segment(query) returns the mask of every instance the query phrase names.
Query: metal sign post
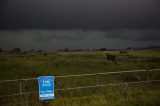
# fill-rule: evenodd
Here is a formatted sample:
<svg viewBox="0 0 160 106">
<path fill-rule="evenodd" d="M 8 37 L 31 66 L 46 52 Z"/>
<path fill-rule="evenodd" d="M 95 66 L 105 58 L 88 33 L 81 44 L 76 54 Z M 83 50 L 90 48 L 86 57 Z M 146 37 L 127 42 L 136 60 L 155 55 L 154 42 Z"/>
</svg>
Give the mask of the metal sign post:
<svg viewBox="0 0 160 106">
<path fill-rule="evenodd" d="M 54 76 L 40 76 L 39 78 L 38 76 L 39 90 L 39 99 L 42 100 L 42 101 L 44 105 L 44 100 L 47 100 L 54 99 Z"/>
</svg>

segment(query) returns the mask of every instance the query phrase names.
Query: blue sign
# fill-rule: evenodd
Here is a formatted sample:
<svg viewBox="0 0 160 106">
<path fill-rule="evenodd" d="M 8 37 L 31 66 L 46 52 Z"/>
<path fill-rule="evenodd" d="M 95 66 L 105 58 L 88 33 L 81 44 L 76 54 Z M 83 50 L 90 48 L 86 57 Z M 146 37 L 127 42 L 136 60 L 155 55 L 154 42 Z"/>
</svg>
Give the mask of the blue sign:
<svg viewBox="0 0 160 106">
<path fill-rule="evenodd" d="M 42 100 L 54 99 L 54 76 L 40 76 L 39 78 L 38 76 L 39 90 L 39 99 Z"/>
</svg>

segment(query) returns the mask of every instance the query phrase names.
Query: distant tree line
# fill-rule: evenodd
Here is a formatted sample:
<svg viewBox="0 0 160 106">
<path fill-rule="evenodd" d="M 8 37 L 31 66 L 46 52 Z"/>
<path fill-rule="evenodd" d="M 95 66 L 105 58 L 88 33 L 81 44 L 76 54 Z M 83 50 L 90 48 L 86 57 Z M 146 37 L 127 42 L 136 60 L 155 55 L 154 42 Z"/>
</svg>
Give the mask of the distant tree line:
<svg viewBox="0 0 160 106">
<path fill-rule="evenodd" d="M 0 52 L 3 52 L 2 48 L 0 48 Z"/>
<path fill-rule="evenodd" d="M 142 47 L 144 48 L 140 47 L 134 48 L 133 47 L 129 47 L 125 49 L 110 49 L 106 48 L 94 49 L 89 49 L 91 48 L 84 50 L 86 49 L 79 49 L 77 48 L 78 49 L 73 49 L 65 48 L 62 50 L 55 50 L 58 51 L 62 51 L 66 52 L 73 51 L 120 51 L 120 53 L 127 53 L 127 51 L 136 50 L 155 50 L 159 51 L 160 50 L 160 46 L 150 46 L 148 47 Z M 14 48 L 12 49 L 7 51 L 2 49 L 3 48 L 0 48 L 0 52 L 4 52 L 15 53 L 34 53 L 32 52 L 42 53 L 46 51 L 40 50 L 36 50 L 32 49 L 29 51 L 25 51 L 21 52 L 23 51 L 19 48 Z"/>
<path fill-rule="evenodd" d="M 21 53 L 21 49 L 19 48 L 14 48 L 11 50 L 4 50 L 1 48 L 0 47 L 0 52 L 4 52 L 17 53 Z"/>
<path fill-rule="evenodd" d="M 21 49 L 19 48 L 14 48 L 11 52 L 17 53 L 21 53 Z"/>
</svg>

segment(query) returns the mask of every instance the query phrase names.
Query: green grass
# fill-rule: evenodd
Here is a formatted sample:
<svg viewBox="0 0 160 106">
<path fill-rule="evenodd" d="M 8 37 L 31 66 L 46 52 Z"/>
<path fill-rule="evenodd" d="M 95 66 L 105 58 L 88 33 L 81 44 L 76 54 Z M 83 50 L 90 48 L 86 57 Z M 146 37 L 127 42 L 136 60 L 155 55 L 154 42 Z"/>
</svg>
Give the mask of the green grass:
<svg viewBox="0 0 160 106">
<path fill-rule="evenodd" d="M 142 96 L 138 97 L 138 95 L 135 99 L 135 97 L 131 97 L 127 98 L 126 96 L 126 98 L 122 96 L 115 96 L 114 98 L 112 94 L 111 97 L 110 97 L 103 95 L 94 95 L 92 96 L 77 97 L 73 98 L 60 98 L 50 104 L 50 105 L 57 106 L 158 106 L 160 105 L 159 98 L 156 98 L 154 94 L 153 98 L 152 96 L 147 98 Z"/>
<path fill-rule="evenodd" d="M 160 68 L 160 61 L 148 60 L 131 60 L 125 56 L 142 57 L 146 57 L 150 58 L 155 57 L 160 57 L 160 51 L 152 51 L 146 50 L 144 51 L 131 51 L 127 53 L 122 54 L 117 51 L 111 51 L 107 52 L 108 53 L 118 56 L 121 56 L 121 60 L 116 59 L 116 60 L 112 62 L 107 60 L 106 59 L 106 52 L 75 52 L 53 52 L 49 53 L 27 54 L 8 54 L 0 53 L 0 80 L 5 80 L 31 78 L 35 78 L 41 75 L 52 75 L 56 76 L 65 75 L 79 74 L 98 73 L 104 72 L 123 71 L 127 71 L 139 69 L 153 69 Z M 124 86 L 94 88 L 89 89 L 77 90 L 61 91 L 55 92 L 56 98 L 53 100 L 46 103 L 50 106 L 111 106 L 160 106 L 159 98 L 160 100 L 160 83 L 151 86 L 148 92 L 147 84 L 135 85 L 130 85 L 125 94 L 122 95 L 121 93 Z M 140 73 L 113 74 L 107 75 L 99 75 L 100 84 L 118 83 L 122 82 L 135 81 L 146 80 L 146 75 L 145 71 Z M 63 78 L 59 78 L 55 80 L 55 89 L 62 88 L 93 85 L 97 84 L 96 83 L 96 76 L 85 77 L 79 77 Z M 13 82 L 9 83 L 0 83 L 0 95 L 14 93 L 19 92 L 18 86 L 19 82 Z M 33 80 L 34 81 L 22 81 L 22 92 L 30 92 L 38 90 L 37 81 Z M 21 95 L 23 102 L 28 101 L 34 102 L 29 104 L 29 106 L 40 106 L 41 104 L 38 99 L 38 94 L 32 94 L 28 95 Z M 4 99 L 0 101 L 2 105 L 7 106 L 7 104 L 18 103 L 19 99 L 19 96 L 15 97 L 9 97 Z M 154 73 L 149 73 L 150 79 L 159 79 L 160 73 L 158 71 Z M 21 106 L 27 106 L 25 103 Z"/>
</svg>

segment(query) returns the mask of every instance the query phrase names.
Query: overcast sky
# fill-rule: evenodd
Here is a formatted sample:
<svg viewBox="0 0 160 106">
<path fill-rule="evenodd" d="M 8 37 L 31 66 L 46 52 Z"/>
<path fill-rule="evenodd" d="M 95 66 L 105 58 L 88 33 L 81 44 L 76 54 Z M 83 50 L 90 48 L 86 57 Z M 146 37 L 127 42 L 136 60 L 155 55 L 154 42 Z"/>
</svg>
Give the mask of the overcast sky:
<svg viewBox="0 0 160 106">
<path fill-rule="evenodd" d="M 72 49 L 95 49 L 104 47 L 107 48 L 126 48 L 131 46 L 134 47 L 141 47 L 155 45 L 160 45 L 160 0 L 0 0 L 0 47 L 3 49 L 10 49 L 18 47 L 24 50 L 36 49 L 49 50 L 54 50 L 67 48 Z"/>
</svg>

